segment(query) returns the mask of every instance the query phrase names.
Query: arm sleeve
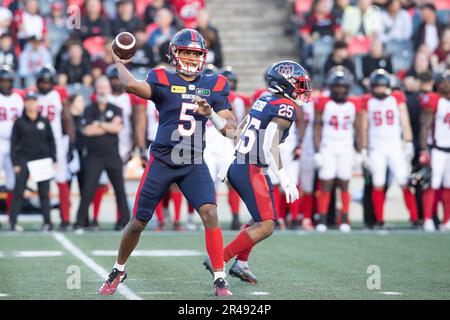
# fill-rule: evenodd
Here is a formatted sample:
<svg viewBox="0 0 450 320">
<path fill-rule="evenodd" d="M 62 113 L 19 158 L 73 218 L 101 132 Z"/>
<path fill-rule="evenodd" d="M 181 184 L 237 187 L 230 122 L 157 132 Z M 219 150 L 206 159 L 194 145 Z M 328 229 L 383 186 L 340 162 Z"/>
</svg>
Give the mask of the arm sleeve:
<svg viewBox="0 0 450 320">
<path fill-rule="evenodd" d="M 437 94 L 433 93 L 429 93 L 420 96 L 420 103 L 422 108 L 425 109 L 430 109 L 434 112 L 438 111 L 437 110 L 438 103 L 439 99 L 439 97 Z"/>
<path fill-rule="evenodd" d="M 94 119 L 91 107 L 88 107 L 84 110 L 81 122 L 83 126 L 85 126 L 93 123 L 95 119 Z"/>
<path fill-rule="evenodd" d="M 157 73 L 156 69 L 152 69 L 148 74 L 146 80 L 146 82 L 150 85 L 151 89 L 151 98 L 154 99 L 158 99 L 158 96 L 159 98 L 161 92 L 160 87 L 164 85 L 161 83 Z"/>
<path fill-rule="evenodd" d="M 17 166 L 18 164 L 17 150 L 18 151 L 17 145 L 20 139 L 19 134 L 19 129 L 20 121 L 15 121 L 12 131 L 11 140 L 10 150 L 11 160 L 13 164 L 13 166 Z"/>
</svg>

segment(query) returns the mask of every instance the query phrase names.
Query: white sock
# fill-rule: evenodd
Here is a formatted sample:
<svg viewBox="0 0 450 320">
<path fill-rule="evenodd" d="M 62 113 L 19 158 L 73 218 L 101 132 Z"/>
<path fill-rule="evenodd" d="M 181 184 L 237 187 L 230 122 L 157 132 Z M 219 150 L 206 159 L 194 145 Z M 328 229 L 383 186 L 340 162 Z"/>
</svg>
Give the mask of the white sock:
<svg viewBox="0 0 450 320">
<path fill-rule="evenodd" d="M 125 270 L 125 264 L 122 265 L 117 263 L 117 260 L 113 267 L 122 272 Z"/>
<path fill-rule="evenodd" d="M 218 278 L 222 278 L 225 279 L 226 275 L 225 271 L 220 271 L 218 272 L 214 272 L 214 280 L 215 282 Z"/>
<path fill-rule="evenodd" d="M 248 268 L 248 263 L 247 261 L 237 260 L 237 265 L 242 268 Z"/>
</svg>

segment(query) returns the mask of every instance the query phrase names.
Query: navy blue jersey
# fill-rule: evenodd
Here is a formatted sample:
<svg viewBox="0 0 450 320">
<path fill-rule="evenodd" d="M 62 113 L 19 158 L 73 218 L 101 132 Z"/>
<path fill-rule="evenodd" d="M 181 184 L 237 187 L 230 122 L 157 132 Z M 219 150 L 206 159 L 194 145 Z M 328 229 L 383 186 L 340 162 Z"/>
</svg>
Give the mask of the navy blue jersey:
<svg viewBox="0 0 450 320">
<path fill-rule="evenodd" d="M 159 124 L 155 140 L 152 144 L 151 151 L 154 157 L 172 166 L 181 166 L 192 164 L 201 163 L 205 144 L 204 135 L 207 118 L 193 113 L 193 108 L 197 106 L 191 101 L 197 96 L 206 99 L 215 112 L 232 108 L 228 98 L 230 90 L 228 80 L 222 75 L 198 75 L 195 80 L 190 82 L 183 79 L 176 73 L 160 68 L 150 70 L 146 80 L 150 84 L 152 92 L 151 98 L 159 112 Z"/>
<path fill-rule="evenodd" d="M 242 164 L 255 164 L 259 166 L 267 166 L 264 156 L 263 147 L 265 130 L 273 118 L 281 118 L 290 121 L 291 125 L 296 119 L 296 106 L 292 100 L 273 94 L 268 94 L 259 98 L 253 105 L 249 113 L 245 119 L 239 140 L 236 146 L 236 151 L 237 163 Z M 284 142 L 289 133 L 289 128 L 286 128 L 280 138 L 280 143 Z"/>
</svg>

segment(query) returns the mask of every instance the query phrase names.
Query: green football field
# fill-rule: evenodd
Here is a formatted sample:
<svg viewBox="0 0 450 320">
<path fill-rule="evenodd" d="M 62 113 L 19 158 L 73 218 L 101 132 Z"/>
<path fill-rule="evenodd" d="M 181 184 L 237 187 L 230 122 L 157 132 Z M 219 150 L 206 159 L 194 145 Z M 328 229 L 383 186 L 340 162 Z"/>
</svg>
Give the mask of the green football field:
<svg viewBox="0 0 450 320">
<path fill-rule="evenodd" d="M 450 299 L 450 233 L 427 234 L 423 232 L 404 230 L 384 232 L 376 232 L 359 230 L 346 235 L 333 230 L 325 234 L 297 232 L 293 231 L 275 232 L 273 236 L 256 247 L 251 256 L 250 266 L 260 281 L 256 286 L 248 285 L 234 278 L 229 279 L 235 299 Z M 202 266 L 204 251 L 203 232 L 144 232 L 136 253 L 127 264 L 128 277 L 120 291 L 111 297 L 101 297 L 96 294 L 105 274 L 115 261 L 114 255 L 120 240 L 120 233 L 106 231 L 86 233 L 82 235 L 54 233 L 45 234 L 33 231 L 22 234 L 0 232 L 0 299 L 210 299 L 214 299 L 210 275 Z M 224 239 L 226 243 L 236 234 L 225 230 Z"/>
</svg>

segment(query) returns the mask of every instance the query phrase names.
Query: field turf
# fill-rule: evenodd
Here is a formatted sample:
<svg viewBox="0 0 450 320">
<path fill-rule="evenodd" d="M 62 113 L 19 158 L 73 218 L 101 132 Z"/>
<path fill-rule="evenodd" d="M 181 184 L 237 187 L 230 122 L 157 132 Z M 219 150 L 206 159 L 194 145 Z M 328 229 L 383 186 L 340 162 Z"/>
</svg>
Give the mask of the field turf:
<svg viewBox="0 0 450 320">
<path fill-rule="evenodd" d="M 337 231 L 330 231 L 325 234 L 297 232 L 293 231 L 275 232 L 273 236 L 256 247 L 252 253 L 250 265 L 260 282 L 255 286 L 246 284 L 237 279 L 228 277 L 235 299 L 450 299 L 450 233 L 427 234 L 423 232 L 406 230 L 379 232 L 358 230 L 348 234 L 341 234 Z M 214 299 L 210 274 L 201 266 L 205 252 L 202 231 L 178 233 L 145 231 L 136 250 L 152 256 L 133 256 L 127 264 L 128 278 L 124 283 L 129 290 L 110 297 L 102 297 L 95 294 L 102 283 L 102 272 L 109 272 L 115 257 L 93 250 L 116 250 L 120 240 L 120 233 L 107 231 L 87 233 L 83 235 L 31 232 L 21 234 L 0 232 L 0 299 L 128 299 L 132 298 L 151 299 Z M 380 274 L 380 289 L 369 290 L 366 283 L 369 277 L 368 266 L 379 266 Z M 233 237 L 234 232 L 224 231 L 224 240 L 227 244 Z M 72 270 L 79 270 L 80 288 L 76 286 L 78 272 Z M 189 250 L 186 252 L 177 252 L 171 250 Z"/>
</svg>

